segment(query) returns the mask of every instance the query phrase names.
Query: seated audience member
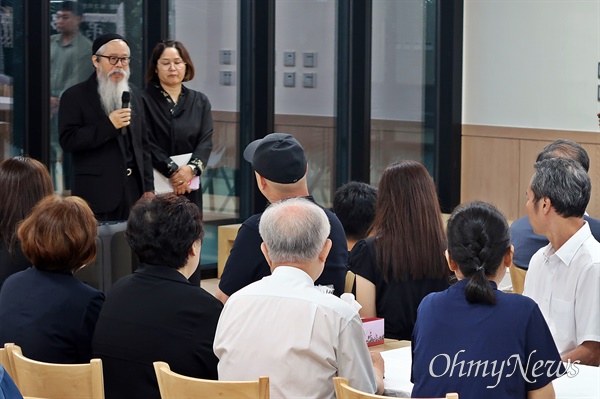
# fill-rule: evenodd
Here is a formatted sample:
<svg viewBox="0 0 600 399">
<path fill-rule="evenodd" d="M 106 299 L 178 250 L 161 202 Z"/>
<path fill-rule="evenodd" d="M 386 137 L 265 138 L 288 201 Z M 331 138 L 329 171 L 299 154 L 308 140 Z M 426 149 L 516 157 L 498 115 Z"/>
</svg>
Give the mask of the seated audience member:
<svg viewBox="0 0 600 399">
<path fill-rule="evenodd" d="M 349 257 L 349 269 L 356 274 L 356 299 L 363 306 L 360 312 L 361 317 L 381 317 L 385 319 L 385 337 L 402 340 L 410 339 L 416 318 L 419 302 L 429 293 L 443 290 L 449 286 L 449 274 L 444 257 L 446 241 L 435 185 L 427 170 L 419 162 L 406 160 L 390 164 L 384 171 L 380 180 L 377 197 L 375 220 L 373 224 L 373 232 L 368 239 L 359 241 L 354 247 Z"/>
<path fill-rule="evenodd" d="M 272 271 L 271 275 L 240 290 L 230 297 L 221 315 L 215 338 L 214 351 L 219 359 L 218 371 L 220 380 L 254 380 L 263 375 L 270 376 L 271 398 L 334 398 L 333 376 L 347 377 L 353 387 L 370 393 L 383 391 L 383 360 L 379 354 L 369 354 L 361 321 L 357 313 L 351 306 L 332 294 L 326 294 L 313 285 L 323 270 L 324 263 L 332 244 L 328 238 L 330 225 L 324 210 L 308 199 L 293 198 L 270 205 L 260 218 L 259 231 L 263 241 L 261 249 Z"/>
<path fill-rule="evenodd" d="M 359 240 L 366 238 L 370 227 L 374 220 L 375 216 L 375 206 L 377 194 L 377 189 L 363 182 L 352 181 L 345 184 L 336 190 L 333 201 L 333 211 L 340 221 L 344 229 L 346 237 L 349 252 Z"/>
<path fill-rule="evenodd" d="M 532 255 L 550 242 L 547 238 L 534 232 L 528 217 L 525 216 L 513 222 L 510 227 L 512 243 L 515 249 L 513 263 L 518 267 L 527 271 Z M 536 162 L 553 158 L 565 158 L 574 160 L 580 163 L 586 172 L 589 171 L 590 161 L 589 157 L 585 149 L 577 143 L 569 140 L 559 139 L 544 147 L 537 157 Z M 588 222 L 592 233 L 596 240 L 600 242 L 600 220 L 584 215 L 584 219 Z"/>
<path fill-rule="evenodd" d="M 309 195 L 307 183 L 308 166 L 303 147 L 291 134 L 273 133 L 249 144 L 244 151 L 244 159 L 252 164 L 259 189 L 270 203 L 293 197 L 303 197 L 313 202 L 313 197 Z M 260 250 L 262 240 L 258 230 L 259 221 L 262 213 L 251 216 L 243 223 L 239 230 L 224 268 L 216 295 L 224 304 L 230 295 L 249 284 L 270 274 L 269 266 Z M 325 264 L 325 269 L 315 284 L 333 286 L 335 295 L 340 296 L 344 291 L 345 279 L 347 271 L 346 265 L 348 254 L 343 228 L 337 217 L 330 210 L 325 210 L 331 226 L 331 238 L 333 245 Z"/>
<path fill-rule="evenodd" d="M 134 273 L 119 280 L 113 287 L 100 314 L 92 345 L 94 356 L 102 359 L 105 383 L 105 398 L 130 398 L 161 399 L 153 367 L 153 361 L 166 361 L 173 371 L 188 376 L 206 379 L 217 379 L 217 359 L 212 350 L 213 341 L 217 322 L 223 306 L 218 300 L 197 285 L 187 281 L 199 265 L 201 246 L 204 231 L 199 208 L 185 197 L 171 193 L 151 198 L 143 198 L 132 208 L 127 224 L 126 237 L 133 251 L 139 258 L 141 264 Z"/>
<path fill-rule="evenodd" d="M 34 205 L 46 196 L 53 194 L 52 180 L 45 166 L 36 160 L 28 157 L 18 156 L 4 160 L 0 164 L 0 211 L 0 289 L 7 277 L 31 266 L 30 262 L 23 255 L 17 235 L 17 226 L 30 212 Z"/>
<path fill-rule="evenodd" d="M 442 397 L 448 392 L 458 392 L 460 399 L 550 398 L 554 398 L 553 380 L 565 372 L 560 357 L 544 318 L 535 302 L 520 295 L 504 293 L 497 288 L 512 261 L 512 249 L 507 221 L 495 207 L 482 202 L 472 202 L 457 208 L 448 221 L 448 248 L 446 255 L 450 270 L 454 272 L 459 282 L 442 292 L 430 294 L 421 301 L 412 340 L 412 379 L 414 383 L 412 397 Z M 520 372 L 519 363 L 526 371 Z"/>
<path fill-rule="evenodd" d="M 24 355 L 35 360 L 54 363 L 84 363 L 90 361 L 92 336 L 104 298 L 104 294 L 76 279 L 72 273 L 93 261 L 96 255 L 97 222 L 87 203 L 79 197 L 62 198 L 52 194 L 40 201 L 18 229 L 18 236 L 24 253 L 34 266 L 14 274 L 6 280 L 0 292 L 0 345 L 11 342 L 21 346 Z"/>
<path fill-rule="evenodd" d="M 552 158 L 535 163 L 535 172 L 528 188 L 526 208 L 528 217 L 535 232 L 548 238 L 549 244 L 536 252 L 531 259 L 525 281 L 524 294 L 537 302 L 549 326 L 563 360 L 579 361 L 583 364 L 599 366 L 600 359 L 600 243 L 592 236 L 588 222 L 582 218 L 590 198 L 591 182 L 588 175 L 578 162 L 562 158 Z"/>
</svg>

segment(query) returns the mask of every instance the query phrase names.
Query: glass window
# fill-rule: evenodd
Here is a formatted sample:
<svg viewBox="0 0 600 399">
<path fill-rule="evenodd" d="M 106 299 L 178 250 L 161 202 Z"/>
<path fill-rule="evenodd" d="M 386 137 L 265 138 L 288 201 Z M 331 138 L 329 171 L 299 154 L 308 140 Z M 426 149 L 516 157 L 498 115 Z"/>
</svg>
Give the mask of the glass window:
<svg viewBox="0 0 600 399">
<path fill-rule="evenodd" d="M 58 120 L 58 108 L 61 95 L 68 88 L 89 78 L 94 71 L 92 60 L 92 42 L 99 36 L 106 33 L 117 33 L 126 38 L 130 49 L 131 59 L 129 67 L 131 73 L 130 82 L 138 87 L 142 87 L 143 79 L 142 72 L 145 61 L 141 59 L 142 49 L 142 7 L 141 2 L 112 0 L 88 0 L 84 2 L 70 2 L 65 6 L 62 1 L 50 1 L 51 32 L 50 45 L 50 147 L 50 170 L 53 177 L 56 193 L 69 195 L 71 184 L 71 161 L 69 153 L 64 153 L 59 143 Z"/>
<path fill-rule="evenodd" d="M 15 83 L 19 83 L 20 87 L 24 87 L 24 76 L 22 72 L 24 68 L 24 33 L 18 31 L 23 25 L 16 22 L 15 15 L 23 15 L 23 6 L 21 2 L 3 1 L 0 4 L 0 129 L 0 160 L 22 154 L 24 150 L 24 142 L 25 138 L 22 130 L 14 129 L 13 96 Z"/>
<path fill-rule="evenodd" d="M 326 207 L 331 207 L 334 155 L 335 113 L 336 47 L 336 0 L 311 1 L 293 0 L 277 0 L 275 9 L 276 13 L 275 47 L 276 51 L 275 106 L 275 131 L 293 134 L 306 150 L 309 166 L 308 183 L 310 192 L 318 203 Z"/>
<path fill-rule="evenodd" d="M 435 0 L 379 0 L 373 2 L 372 49 L 371 170 L 371 183 L 377 185 L 383 171 L 390 163 L 403 159 L 412 159 L 422 163 L 433 173 L 433 126 L 431 125 L 433 105 L 430 100 L 434 92 L 434 62 Z"/>
<path fill-rule="evenodd" d="M 238 45 L 238 0 L 171 0 L 170 7 L 169 33 L 172 39 L 176 39 L 185 45 L 193 61 L 195 69 L 195 77 L 192 81 L 185 83 L 186 87 L 203 93 L 210 99 L 214 124 L 213 137 L 213 149 L 202 177 L 203 203 L 203 214 L 206 232 L 201 255 L 201 264 L 204 269 L 217 263 L 217 225 L 233 223 L 239 216 L 239 202 L 236 192 L 235 177 L 238 171 L 239 131 L 238 88 L 239 77 L 237 67 Z"/>
</svg>

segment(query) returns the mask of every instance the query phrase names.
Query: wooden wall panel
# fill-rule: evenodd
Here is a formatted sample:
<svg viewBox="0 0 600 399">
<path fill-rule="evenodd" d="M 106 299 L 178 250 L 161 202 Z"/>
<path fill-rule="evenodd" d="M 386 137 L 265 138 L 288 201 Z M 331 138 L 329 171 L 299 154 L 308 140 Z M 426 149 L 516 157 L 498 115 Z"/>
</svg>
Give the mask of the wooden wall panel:
<svg viewBox="0 0 600 399">
<path fill-rule="evenodd" d="M 600 218 L 600 134 L 593 132 L 567 131 L 472 125 L 463 125 L 462 167 L 461 180 L 461 202 L 477 199 L 495 203 L 510 221 L 524 216 L 525 192 L 533 172 L 533 164 L 540 150 L 555 139 L 564 138 L 579 142 L 587 151 L 591 159 L 590 172 L 593 189 L 588 211 L 593 217 Z M 311 161 L 310 189 L 326 207 L 331 200 L 335 125 L 335 118 L 329 117 L 294 115 L 275 115 L 276 130 L 293 134 L 305 145 Z M 233 112 L 213 111 L 215 126 L 215 149 L 224 146 L 225 152 L 218 166 L 238 167 L 238 133 L 239 127 L 238 114 Z M 418 136 L 419 126 L 400 121 L 372 121 L 374 138 L 384 131 L 387 137 L 388 156 L 406 157 L 405 151 L 415 150 L 411 147 Z M 394 146 L 389 143 L 392 134 L 401 144 Z M 373 150 L 377 153 L 377 141 Z M 385 161 L 374 160 L 375 164 Z"/>
<path fill-rule="evenodd" d="M 520 168 L 517 194 L 519 203 L 518 213 L 518 217 L 526 216 L 525 204 L 526 202 L 526 191 L 528 187 L 534 171 L 534 164 L 538 154 L 542 148 L 552 141 L 546 141 L 520 140 Z"/>
<path fill-rule="evenodd" d="M 508 219 L 513 220 L 518 213 L 519 202 L 516 196 L 506 194 L 515 191 L 516 184 L 519 180 L 519 140 L 481 137 L 467 137 L 463 136 L 462 145 L 461 192 L 461 202 L 479 200 L 491 203 L 500 209 Z"/>
<path fill-rule="evenodd" d="M 590 215 L 600 219 L 600 133 L 596 144 L 581 143 L 586 150 L 590 158 L 590 166 L 589 173 L 592 184 L 592 195 L 587 210 Z"/>
<path fill-rule="evenodd" d="M 487 198 L 504 212 L 507 218 L 512 220 L 525 215 L 525 193 L 534 170 L 533 165 L 540 150 L 546 145 L 559 138 L 569 139 L 580 143 L 590 155 L 590 176 L 592 183 L 592 195 L 587 213 L 596 218 L 600 218 L 600 134 L 594 132 L 566 131 L 489 126 L 463 125 L 461 197 L 462 202 L 477 198 Z M 495 187 L 502 187 L 501 191 Z"/>
</svg>

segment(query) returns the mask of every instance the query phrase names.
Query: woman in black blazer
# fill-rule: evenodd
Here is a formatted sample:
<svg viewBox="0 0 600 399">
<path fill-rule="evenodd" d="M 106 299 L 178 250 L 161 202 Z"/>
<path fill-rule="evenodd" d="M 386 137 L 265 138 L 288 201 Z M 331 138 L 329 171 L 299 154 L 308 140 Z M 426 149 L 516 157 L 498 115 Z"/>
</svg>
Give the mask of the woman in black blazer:
<svg viewBox="0 0 600 399">
<path fill-rule="evenodd" d="M 19 227 L 18 234 L 24 254 L 34 266 L 10 276 L 5 282 L 0 293 L 0 344 L 13 342 L 20 346 L 25 356 L 40 361 L 56 363 L 85 363 L 91 359 L 91 340 L 104 298 L 104 294 L 76 279 L 72 273 L 94 260 L 96 253 L 97 222 L 91 210 L 85 201 L 78 197 L 63 198 L 53 195 L 43 199 Z"/>
</svg>

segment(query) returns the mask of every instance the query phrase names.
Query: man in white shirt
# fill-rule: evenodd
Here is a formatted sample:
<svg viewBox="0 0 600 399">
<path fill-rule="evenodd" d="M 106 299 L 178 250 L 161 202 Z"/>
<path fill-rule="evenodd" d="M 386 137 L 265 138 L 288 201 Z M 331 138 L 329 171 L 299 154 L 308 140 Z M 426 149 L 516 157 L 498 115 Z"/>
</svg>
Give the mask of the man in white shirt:
<svg viewBox="0 0 600 399">
<path fill-rule="evenodd" d="M 524 295 L 529 296 L 537 302 L 548 324 L 563 361 L 579 361 L 583 364 L 598 366 L 600 362 L 600 243 L 592 236 L 589 225 L 583 218 L 584 213 L 590 199 L 591 187 L 590 178 L 580 164 L 573 160 L 562 158 L 554 158 L 535 163 L 536 171 L 527 190 L 527 213 L 534 232 L 548 238 L 549 244 L 538 251 L 531 259 L 525 282 Z"/>
<path fill-rule="evenodd" d="M 379 354 L 369 354 L 361 321 L 356 310 L 334 295 L 324 293 L 313 284 L 323 270 L 325 261 L 332 244 L 329 238 L 330 226 L 326 213 L 318 206 L 305 198 L 293 198 L 270 205 L 260 218 L 259 231 L 263 241 L 261 249 L 271 269 L 272 274 L 234 293 L 227 302 L 219 320 L 213 349 L 219 359 L 218 372 L 220 380 L 254 380 L 263 375 L 270 376 L 271 398 L 335 398 L 332 377 L 337 376 L 346 377 L 354 388 L 371 393 L 383 393 L 383 360 Z"/>
</svg>

